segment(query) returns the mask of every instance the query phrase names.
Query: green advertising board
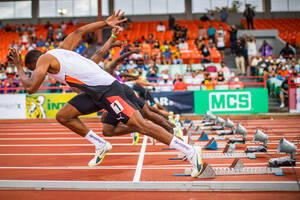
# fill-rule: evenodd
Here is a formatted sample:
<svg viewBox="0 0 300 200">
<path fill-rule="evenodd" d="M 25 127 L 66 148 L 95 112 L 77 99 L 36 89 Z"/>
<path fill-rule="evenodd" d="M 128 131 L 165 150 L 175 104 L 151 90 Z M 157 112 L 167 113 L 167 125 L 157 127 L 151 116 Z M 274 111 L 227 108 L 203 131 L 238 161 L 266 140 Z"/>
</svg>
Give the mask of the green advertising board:
<svg viewBox="0 0 300 200">
<path fill-rule="evenodd" d="M 253 89 L 233 90 L 210 90 L 206 91 L 200 90 L 194 92 L 195 114 L 205 114 L 209 109 L 212 113 L 219 114 L 244 113 L 268 113 L 268 93 L 266 88 L 251 88 Z"/>
</svg>

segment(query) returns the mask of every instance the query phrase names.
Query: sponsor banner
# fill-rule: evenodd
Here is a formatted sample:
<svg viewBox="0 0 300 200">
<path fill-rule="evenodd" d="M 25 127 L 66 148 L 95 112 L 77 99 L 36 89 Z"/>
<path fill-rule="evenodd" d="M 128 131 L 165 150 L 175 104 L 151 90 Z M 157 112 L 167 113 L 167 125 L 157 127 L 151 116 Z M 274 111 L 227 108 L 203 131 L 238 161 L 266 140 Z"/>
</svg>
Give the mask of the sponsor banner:
<svg viewBox="0 0 300 200">
<path fill-rule="evenodd" d="M 26 119 L 26 95 L 24 94 L 1 94 L 0 97 L 0 119 Z"/>
<path fill-rule="evenodd" d="M 159 103 L 163 106 L 170 111 L 172 111 L 179 114 L 182 113 L 194 113 L 194 95 L 193 91 L 179 91 L 175 92 L 153 92 L 154 100 Z"/>
<path fill-rule="evenodd" d="M 59 110 L 72 98 L 78 94 L 74 93 L 69 93 L 63 94 L 56 93 L 52 94 L 41 94 L 27 95 L 26 98 L 26 114 L 27 118 L 55 118 L 56 115 Z M 96 117 L 98 113 L 91 113 L 93 114 L 82 116 L 85 117 Z"/>
<path fill-rule="evenodd" d="M 231 90 L 195 91 L 194 98 L 195 96 L 195 114 L 205 114 L 208 110 L 216 114 L 244 113 L 268 113 L 268 94 L 267 89 L 263 88 L 257 88 L 255 89 Z"/>
<path fill-rule="evenodd" d="M 300 88 L 290 88 L 289 91 L 289 102 L 290 112 L 293 113 L 300 113 Z"/>
</svg>

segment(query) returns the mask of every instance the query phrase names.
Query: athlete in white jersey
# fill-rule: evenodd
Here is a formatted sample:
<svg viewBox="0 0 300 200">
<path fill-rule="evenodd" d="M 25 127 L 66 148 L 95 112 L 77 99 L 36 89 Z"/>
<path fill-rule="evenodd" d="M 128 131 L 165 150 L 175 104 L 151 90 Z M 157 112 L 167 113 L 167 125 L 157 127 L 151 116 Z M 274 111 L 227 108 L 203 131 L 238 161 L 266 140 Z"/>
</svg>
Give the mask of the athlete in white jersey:
<svg viewBox="0 0 300 200">
<path fill-rule="evenodd" d="M 23 64 L 21 56 L 15 48 L 10 49 L 9 55 L 13 62 L 17 68 L 22 84 L 29 94 L 34 93 L 38 90 L 48 73 L 53 77 L 88 94 L 99 107 L 105 109 L 117 119 L 125 124 L 135 132 L 150 136 L 167 145 L 180 151 L 186 156 L 193 166 L 192 176 L 196 177 L 203 171 L 203 167 L 201 153 L 201 149 L 190 146 L 174 136 L 161 127 L 149 121 L 144 120 L 134 104 L 128 100 L 120 83 L 110 75 L 99 68 L 96 70 L 97 65 L 91 61 L 82 57 L 78 54 L 71 52 L 83 38 L 83 36 L 107 25 L 112 27 L 121 28 L 116 25 L 126 20 L 119 20 L 124 14 L 119 15 L 120 11 L 103 21 L 92 23 L 79 28 L 67 36 L 67 37 L 60 45 L 58 50 L 49 51 L 49 53 L 44 54 L 37 50 L 32 50 L 27 53 L 25 57 L 25 64 L 29 69 L 33 71 L 31 77 L 28 77 L 23 70 Z M 63 112 L 58 112 L 56 118 L 60 123 L 76 133 L 84 137 L 94 144 L 96 149 L 95 157 L 90 161 L 89 166 L 96 166 L 101 162 L 106 154 L 112 147 L 109 143 L 87 128 L 77 116 L 82 113 L 68 102 L 64 107 Z M 87 102 L 80 102 L 83 106 Z"/>
</svg>

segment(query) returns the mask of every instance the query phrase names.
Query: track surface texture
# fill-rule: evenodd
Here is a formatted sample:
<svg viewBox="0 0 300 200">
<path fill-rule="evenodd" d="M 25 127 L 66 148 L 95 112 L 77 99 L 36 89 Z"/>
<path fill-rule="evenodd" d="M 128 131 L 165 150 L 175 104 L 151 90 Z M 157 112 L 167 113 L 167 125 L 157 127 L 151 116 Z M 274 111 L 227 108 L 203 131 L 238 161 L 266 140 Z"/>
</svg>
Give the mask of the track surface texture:
<svg viewBox="0 0 300 200">
<path fill-rule="evenodd" d="M 132 145 L 132 139 L 130 135 L 115 137 L 103 137 L 112 144 L 113 148 L 107 155 L 99 166 L 90 169 L 87 164 L 93 156 L 94 148 L 88 141 L 60 125 L 54 120 L 0 120 L 0 199 L 69 199 L 70 195 L 74 199 L 95 199 L 90 196 L 106 199 L 159 199 L 163 198 L 182 199 L 237 199 L 281 199 L 285 197 L 292 199 L 300 199 L 297 182 L 300 178 L 300 169 L 299 164 L 300 154 L 300 116 L 273 117 L 269 116 L 261 117 L 251 117 L 235 116 L 232 120 L 235 124 L 239 122 L 247 129 L 247 139 L 250 143 L 257 128 L 269 135 L 268 154 L 262 153 L 256 153 L 256 159 L 240 158 L 245 167 L 267 167 L 269 159 L 288 155 L 276 153 L 279 141 L 282 136 L 297 145 L 296 162 L 296 167 L 283 167 L 284 176 L 276 176 L 272 174 L 248 175 L 235 175 L 217 176 L 212 179 L 198 179 L 182 176 L 174 176 L 175 172 L 181 174 L 190 166 L 189 162 L 178 160 L 168 160 L 178 156 L 179 151 L 171 150 L 161 150 L 169 146 L 157 142 L 153 145 L 148 136 L 140 136 L 138 145 Z M 203 160 L 213 167 L 229 167 L 235 158 L 217 158 Z M 102 137 L 102 126 L 99 119 L 84 119 L 85 124 Z M 246 146 L 255 144 L 238 144 L 235 152 L 244 152 Z M 222 152 L 223 148 L 216 150 L 203 150 L 204 153 Z M 281 188 L 273 192 L 269 187 L 272 186 Z M 217 140 L 218 143 L 225 143 L 226 141 Z M 232 185 L 235 189 L 229 189 Z M 200 115 L 197 119 L 201 119 Z"/>
</svg>

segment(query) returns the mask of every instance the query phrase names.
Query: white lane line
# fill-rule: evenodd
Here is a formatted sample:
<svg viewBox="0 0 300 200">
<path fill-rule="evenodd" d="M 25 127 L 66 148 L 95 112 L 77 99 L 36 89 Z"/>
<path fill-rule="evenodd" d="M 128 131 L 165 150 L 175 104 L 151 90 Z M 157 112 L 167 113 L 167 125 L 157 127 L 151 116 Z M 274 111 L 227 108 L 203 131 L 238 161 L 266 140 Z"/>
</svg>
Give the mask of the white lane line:
<svg viewBox="0 0 300 200">
<path fill-rule="evenodd" d="M 4 167 L 0 167 L 0 171 L 2 169 L 26 169 L 45 170 L 72 170 L 76 169 L 81 170 L 90 170 L 109 169 L 113 169 L 117 170 L 124 169 L 136 169 L 136 165 L 133 165 L 129 166 L 98 166 L 94 167 L 82 166 L 44 166 L 46 167 L 40 166 L 32 166 L 30 167 L 26 166 L 18 167 L 10 166 Z M 188 165 L 177 165 L 179 166 L 173 165 L 150 165 L 148 166 L 143 166 L 143 169 L 148 170 L 162 170 L 179 169 L 183 170 L 192 166 Z M 266 166 L 266 163 L 260 163 L 256 164 L 254 163 L 248 164 L 246 162 L 244 166 Z M 229 164 L 213 164 L 210 166 L 215 167 L 228 167 L 231 165 Z M 292 167 L 281 167 L 284 169 L 291 169 Z M 300 167 L 294 167 L 296 169 L 300 169 Z"/>
<path fill-rule="evenodd" d="M 46 137 L 48 138 L 44 137 L 46 138 L 0 138 L 0 142 L 2 140 L 86 140 L 85 138 L 81 137 Z M 113 140 L 120 139 L 132 139 L 132 137 L 102 137 L 105 139 L 109 139 Z M 143 138 L 142 136 L 141 138 Z"/>
<path fill-rule="evenodd" d="M 22 154 L 14 153 L 10 153 L 6 154 L 0 154 L 0 156 L 75 156 L 94 155 L 94 153 L 39 153 L 20 153 Z M 145 152 L 145 155 L 176 155 L 179 153 L 174 151 L 172 152 L 170 152 L 166 151 L 168 152 Z M 140 152 L 118 152 L 116 153 L 107 153 L 107 155 L 140 155 Z"/>
<path fill-rule="evenodd" d="M 147 144 L 148 136 L 144 135 L 144 137 L 142 145 L 140 152 L 140 153 L 138 161 L 136 168 L 135 174 L 133 180 L 133 182 L 139 182 L 140 180 L 141 173 L 143 165 L 144 156 L 146 149 Z"/>
<path fill-rule="evenodd" d="M 0 147 L 31 147 L 29 146 L 33 147 L 37 147 L 54 146 L 95 146 L 92 144 L 13 144 L 9 145 L 0 145 Z M 132 144 L 130 143 L 115 143 L 117 144 L 112 144 L 112 146 L 132 146 Z M 161 143 L 160 144 L 156 144 L 154 145 L 161 146 L 166 145 Z M 136 146 L 140 146 L 143 144 L 139 143 L 137 144 L 136 145 Z M 147 143 L 150 145 L 152 145 L 152 143 Z"/>
</svg>

